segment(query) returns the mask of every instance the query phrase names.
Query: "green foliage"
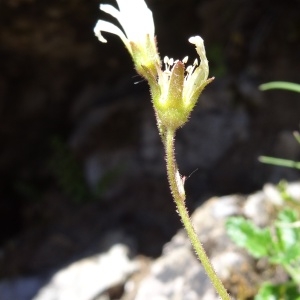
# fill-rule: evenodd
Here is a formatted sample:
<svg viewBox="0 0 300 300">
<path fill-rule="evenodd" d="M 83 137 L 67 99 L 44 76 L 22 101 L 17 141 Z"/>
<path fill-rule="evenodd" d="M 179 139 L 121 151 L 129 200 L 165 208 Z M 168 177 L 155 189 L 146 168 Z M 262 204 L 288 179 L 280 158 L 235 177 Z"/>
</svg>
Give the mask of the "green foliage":
<svg viewBox="0 0 300 300">
<path fill-rule="evenodd" d="M 271 82 L 263 84 L 259 86 L 260 90 L 265 91 L 265 90 L 276 89 L 282 89 L 291 91 L 300 93 L 300 84 L 293 83 L 280 81 L 274 81 L 276 82 Z"/>
<path fill-rule="evenodd" d="M 265 228 L 260 228 L 253 223 L 253 222 L 242 217 L 233 217 L 228 219 L 226 225 L 227 232 L 230 237 L 237 245 L 246 249 L 252 255 L 257 258 L 267 257 L 271 263 L 284 265 L 284 267 L 287 265 L 299 267 L 299 273 L 300 271 L 300 230 L 299 217 L 296 211 L 290 208 L 285 208 L 279 213 L 275 222 L 274 223 L 274 229 L 272 226 Z M 299 284 L 300 282 L 300 276 L 299 278 Z"/>
<path fill-rule="evenodd" d="M 261 228 L 255 225 L 253 222 L 242 217 L 232 217 L 227 220 L 226 226 L 227 232 L 231 239 L 239 246 L 245 248 L 254 258 L 267 258 L 270 264 L 282 266 L 290 276 L 291 281 L 279 285 L 265 284 L 261 287 L 255 300 L 288 299 L 300 299 L 300 293 L 299 289 L 300 281 L 300 226 L 298 211 L 287 206 L 279 212 L 276 219 L 272 225 L 266 228 Z"/>
<path fill-rule="evenodd" d="M 287 207 L 280 211 L 272 227 L 267 228 L 272 236 L 271 246 L 273 251 L 266 255 L 270 263 L 282 266 L 290 276 L 291 281 L 279 285 L 275 285 L 268 283 L 262 285 L 255 299 L 256 300 L 273 300 L 277 299 L 300 300 L 300 237 L 299 204 L 288 194 L 284 183 L 280 183 L 278 187 L 283 200 L 284 200 Z M 282 89 L 300 93 L 300 84 L 279 81 L 262 84 L 259 88 L 264 91 L 271 89 Z M 265 156 L 260 156 L 259 160 L 264 163 L 286 167 L 300 169 L 300 162 L 284 159 Z M 300 145 L 300 135 L 298 132 L 294 132 L 294 137 Z M 241 245 L 241 246 L 246 248 L 252 255 L 252 252 L 247 248 L 247 244 Z"/>
<path fill-rule="evenodd" d="M 291 160 L 278 158 L 266 156 L 260 156 L 259 159 L 260 162 L 268 164 L 291 168 L 300 169 L 300 162 L 294 161 Z"/>
<path fill-rule="evenodd" d="M 245 219 L 242 217 L 233 217 L 227 220 L 226 226 L 227 232 L 230 237 L 238 246 L 246 248 L 249 252 L 251 254 L 256 258 L 260 258 L 268 255 L 272 248 L 272 239 L 271 235 L 270 230 L 266 229 L 262 229 L 258 227 L 250 221 Z"/>
<path fill-rule="evenodd" d="M 300 84 L 293 83 L 280 81 L 274 81 L 276 82 L 271 82 L 260 85 L 259 88 L 260 90 L 264 91 L 272 89 L 282 89 L 286 90 L 300 93 Z M 298 169 L 300 169 L 300 162 L 290 160 L 286 159 L 277 158 L 266 156 L 259 156 L 259 161 L 263 163 L 275 165 L 284 167 L 288 167 Z M 298 132 L 294 132 L 294 136 L 298 143 L 300 144 L 300 135 Z"/>
<path fill-rule="evenodd" d="M 255 300 L 275 300 L 279 299 L 288 300 L 300 300 L 300 296 L 298 288 L 296 284 L 292 282 L 287 283 L 278 285 L 275 285 L 268 283 L 263 284 L 255 298 Z"/>
</svg>

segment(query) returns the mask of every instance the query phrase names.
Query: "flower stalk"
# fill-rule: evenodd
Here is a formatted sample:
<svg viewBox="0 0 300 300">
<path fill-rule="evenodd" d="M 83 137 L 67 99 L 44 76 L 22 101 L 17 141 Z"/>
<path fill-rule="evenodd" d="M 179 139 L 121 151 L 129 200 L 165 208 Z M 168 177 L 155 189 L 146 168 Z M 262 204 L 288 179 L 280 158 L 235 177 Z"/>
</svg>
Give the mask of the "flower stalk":
<svg viewBox="0 0 300 300">
<path fill-rule="evenodd" d="M 229 300 L 231 299 L 225 288 L 223 284 L 217 275 L 208 257 L 202 244 L 199 239 L 197 234 L 193 226 L 185 203 L 184 180 L 179 173 L 176 162 L 175 155 L 174 151 L 175 147 L 174 143 L 175 139 L 175 132 L 169 129 L 166 133 L 165 147 L 168 179 L 173 198 L 176 205 L 177 211 L 180 217 L 184 227 L 192 244 L 197 256 L 201 262 L 204 269 L 206 273 L 210 279 L 215 289 L 223 300 Z"/>
<path fill-rule="evenodd" d="M 189 42 L 195 46 L 200 62 L 196 59 L 192 65 L 187 66 L 188 56 L 181 60 L 175 60 L 168 57 L 164 58 L 164 70 L 157 50 L 155 36 L 155 28 L 151 10 L 147 6 L 144 0 L 116 0 L 119 10 L 110 5 L 104 4 L 100 5 L 100 9 L 114 17 L 120 24 L 123 30 L 111 23 L 102 20 L 98 21 L 94 29 L 95 34 L 101 42 L 107 42 L 101 32 L 112 33 L 120 37 L 132 58 L 137 72 L 148 81 L 160 135 L 165 148 L 167 173 L 171 192 L 179 215 L 194 249 L 206 272 L 217 292 L 223 300 L 231 300 L 221 281 L 216 274 L 209 260 L 193 226 L 185 204 L 184 178 L 180 176 L 175 157 L 175 132 L 186 123 L 203 90 L 214 78 L 208 79 L 209 69 L 203 39 L 199 36 L 190 37 Z"/>
</svg>

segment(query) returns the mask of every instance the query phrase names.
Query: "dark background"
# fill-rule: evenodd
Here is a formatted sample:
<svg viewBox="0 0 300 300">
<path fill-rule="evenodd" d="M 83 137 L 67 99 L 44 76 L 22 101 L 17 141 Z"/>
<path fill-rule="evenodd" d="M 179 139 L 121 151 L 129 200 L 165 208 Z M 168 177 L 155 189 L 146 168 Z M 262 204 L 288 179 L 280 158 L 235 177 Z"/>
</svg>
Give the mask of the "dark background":
<svg viewBox="0 0 300 300">
<path fill-rule="evenodd" d="M 0 205 L 0 277 L 45 271 L 90 252 L 99 251 L 100 240 L 109 230 L 120 229 L 135 240 L 137 252 L 151 256 L 159 255 L 163 244 L 174 235 L 180 226 L 168 189 L 165 172 L 163 149 L 157 133 L 147 85 L 133 70 L 130 57 L 118 37 L 106 33 L 108 44 L 101 44 L 94 35 L 93 28 L 99 18 L 112 19 L 98 9 L 99 1 L 69 0 L 1 0 L 0 5 Z M 300 105 L 299 95 L 285 91 L 259 92 L 258 84 L 277 80 L 299 82 L 300 24 L 300 1 L 236 0 L 147 0 L 154 15 L 159 50 L 162 55 L 181 59 L 188 54 L 192 61 L 197 55 L 188 41 L 189 36 L 200 35 L 204 38 L 210 65 L 210 74 L 217 78 L 206 89 L 189 124 L 177 134 L 179 168 L 185 176 L 193 173 L 187 180 L 188 205 L 191 211 L 209 196 L 233 193 L 249 193 L 261 188 L 265 182 L 277 182 L 281 179 L 296 180 L 299 175 L 297 171 L 262 165 L 256 160 L 259 155 L 271 155 L 300 160 L 299 148 L 292 136 L 292 131 L 298 130 Z"/>
</svg>

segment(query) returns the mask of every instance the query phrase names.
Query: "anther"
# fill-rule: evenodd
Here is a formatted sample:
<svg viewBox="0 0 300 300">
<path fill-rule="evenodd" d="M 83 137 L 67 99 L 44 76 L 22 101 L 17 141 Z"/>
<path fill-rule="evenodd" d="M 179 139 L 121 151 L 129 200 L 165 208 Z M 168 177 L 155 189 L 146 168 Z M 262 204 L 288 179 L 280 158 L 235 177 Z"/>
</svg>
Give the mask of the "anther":
<svg viewBox="0 0 300 300">
<path fill-rule="evenodd" d="M 186 64 L 188 60 L 188 56 L 185 56 L 182 60 L 183 63 Z"/>
<path fill-rule="evenodd" d="M 191 72 L 192 74 L 192 72 L 194 68 L 194 67 L 190 65 L 186 68 L 186 72 L 190 74 Z"/>
</svg>

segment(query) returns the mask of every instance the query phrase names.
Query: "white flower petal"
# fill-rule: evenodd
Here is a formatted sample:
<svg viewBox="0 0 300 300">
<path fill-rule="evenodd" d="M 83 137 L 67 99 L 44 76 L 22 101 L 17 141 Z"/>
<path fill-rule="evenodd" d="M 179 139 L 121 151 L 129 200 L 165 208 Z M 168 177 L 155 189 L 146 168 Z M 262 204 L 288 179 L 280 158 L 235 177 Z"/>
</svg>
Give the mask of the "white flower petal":
<svg viewBox="0 0 300 300">
<path fill-rule="evenodd" d="M 101 4 L 100 6 L 100 10 L 101 10 L 109 14 L 115 18 L 118 19 L 120 18 L 120 11 L 115 8 L 114 6 L 107 4 Z"/>
<path fill-rule="evenodd" d="M 201 72 L 204 72 L 204 76 L 203 77 L 207 78 L 208 76 L 209 71 L 208 66 L 208 61 L 206 57 L 205 46 L 204 48 L 204 43 L 203 39 L 199 36 L 195 36 L 190 38 L 189 37 L 189 42 L 195 45 L 196 46 L 196 50 L 201 60 L 199 67 L 195 70 L 195 74 L 196 72 L 196 70 L 200 68 L 202 69 Z"/>
<path fill-rule="evenodd" d="M 147 34 L 154 38 L 154 32 L 155 30 L 153 18 L 151 10 L 146 5 L 145 1 L 141 0 L 117 0 L 118 5 L 120 10 L 120 14 L 117 18 L 123 28 L 128 39 L 132 41 L 139 42 L 143 42 Z"/>
<path fill-rule="evenodd" d="M 132 55 L 132 51 L 130 41 L 137 45 L 141 47 L 148 45 L 149 38 L 153 45 L 154 50 L 155 48 L 155 37 L 154 39 L 155 30 L 153 18 L 151 10 L 147 6 L 144 0 L 117 0 L 119 10 L 113 6 L 108 4 L 101 4 L 99 9 L 114 17 L 121 24 L 121 28 L 109 22 L 104 21 L 100 20 L 94 29 L 95 33 L 98 37 L 101 42 L 107 42 L 105 38 L 102 36 L 101 31 L 106 31 L 118 35 L 122 40 L 125 45 Z"/>
<path fill-rule="evenodd" d="M 196 36 L 189 38 L 189 42 L 196 46 L 196 50 L 200 58 L 200 63 L 198 66 L 198 59 L 196 59 L 192 65 L 187 66 L 186 71 L 187 74 L 185 78 L 183 92 L 183 99 L 186 104 L 189 104 L 193 96 L 194 92 L 197 88 L 202 86 L 206 81 L 208 77 L 209 70 L 208 63 L 206 56 L 203 39 L 199 36 Z"/>
<path fill-rule="evenodd" d="M 120 28 L 119 28 L 113 24 L 112 23 L 101 20 L 99 20 L 94 28 L 94 32 L 95 34 L 101 42 L 105 43 L 108 41 L 102 36 L 101 31 L 103 31 L 108 32 L 116 35 L 120 37 L 123 42 L 130 52 L 131 52 L 130 44 L 124 33 L 122 32 Z"/>
</svg>

